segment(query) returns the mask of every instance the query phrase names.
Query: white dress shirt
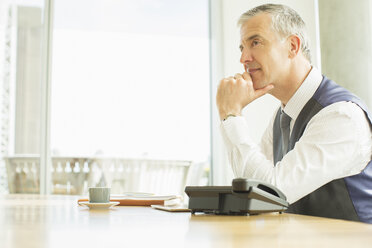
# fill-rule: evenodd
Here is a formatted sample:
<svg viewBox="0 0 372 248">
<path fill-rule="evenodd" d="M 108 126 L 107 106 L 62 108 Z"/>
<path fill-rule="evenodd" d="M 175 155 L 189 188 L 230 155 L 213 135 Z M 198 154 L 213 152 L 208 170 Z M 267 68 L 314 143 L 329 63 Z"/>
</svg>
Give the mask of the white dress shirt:
<svg viewBox="0 0 372 248">
<path fill-rule="evenodd" d="M 271 183 L 284 192 L 290 204 L 296 201 L 332 180 L 357 174 L 361 172 L 372 158 L 372 132 L 363 110 L 353 103 L 344 101 L 332 104 L 319 111 L 309 122 L 302 136 L 291 151 L 286 154 L 281 161 L 274 166 L 273 157 L 273 125 L 275 117 L 275 113 L 262 137 L 260 145 L 255 144 L 250 137 L 250 131 L 244 117 L 230 117 L 221 123 L 221 132 L 227 149 L 229 161 L 235 177 L 242 177 L 258 179 Z M 291 118 L 290 131 L 292 131 L 296 119 L 304 106 L 314 94 L 322 80 L 322 75 L 314 66 L 305 80 L 283 109 Z"/>
</svg>

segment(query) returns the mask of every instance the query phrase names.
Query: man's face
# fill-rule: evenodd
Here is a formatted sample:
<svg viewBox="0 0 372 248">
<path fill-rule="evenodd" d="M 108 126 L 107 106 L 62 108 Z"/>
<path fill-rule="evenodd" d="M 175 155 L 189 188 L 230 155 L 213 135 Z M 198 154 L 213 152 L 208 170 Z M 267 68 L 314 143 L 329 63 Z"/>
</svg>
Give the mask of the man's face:
<svg viewBox="0 0 372 248">
<path fill-rule="evenodd" d="M 287 42 L 279 37 L 279 35 L 274 32 L 271 26 L 271 15 L 263 13 L 253 17 L 244 23 L 241 28 L 241 44 L 240 48 L 242 52 L 240 62 L 244 65 L 245 69 L 249 72 L 252 79 L 254 88 L 259 89 L 265 87 L 266 85 L 280 81 L 285 77 L 285 73 L 288 72 L 289 59 L 288 54 L 288 46 Z"/>
</svg>

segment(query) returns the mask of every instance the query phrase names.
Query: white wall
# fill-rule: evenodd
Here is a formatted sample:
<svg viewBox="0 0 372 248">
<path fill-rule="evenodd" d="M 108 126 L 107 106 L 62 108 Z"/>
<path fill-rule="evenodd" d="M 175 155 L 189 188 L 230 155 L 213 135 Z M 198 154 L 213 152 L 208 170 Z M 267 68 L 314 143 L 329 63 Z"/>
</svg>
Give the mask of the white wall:
<svg viewBox="0 0 372 248">
<path fill-rule="evenodd" d="M 219 1 L 211 0 L 212 9 L 212 38 L 219 39 L 217 44 L 212 43 L 212 75 L 212 83 L 212 99 L 215 99 L 215 94 L 219 81 L 222 77 L 231 76 L 237 73 L 243 72 L 243 66 L 239 63 L 240 53 L 239 48 L 240 40 L 239 29 L 237 26 L 237 21 L 241 14 L 254 7 L 266 3 L 278 3 L 287 5 L 296 10 L 304 20 L 307 25 L 310 41 L 310 46 L 313 65 L 320 68 L 320 60 L 317 0 L 281 0 L 276 1 L 254 0 L 223 0 Z M 269 95 L 259 98 L 244 109 L 243 113 L 248 122 L 252 137 L 258 143 L 262 135 L 273 113 L 279 107 L 279 101 Z M 212 114 L 212 121 L 214 126 L 212 129 L 214 141 L 213 145 L 214 153 L 218 152 L 218 155 L 214 155 L 213 160 L 214 169 L 213 172 L 213 184 L 217 185 L 230 183 L 232 178 L 232 174 L 228 164 L 222 142 L 218 132 L 219 120 L 217 114 L 215 101 L 212 105 L 213 109 Z M 213 45 L 219 47 L 218 54 L 213 54 L 216 49 L 213 49 Z M 219 20 L 213 14 L 216 15 L 213 11 L 217 12 L 220 7 Z M 220 70 L 213 69 L 218 67 Z"/>
<path fill-rule="evenodd" d="M 323 72 L 326 76 L 356 94 L 363 99 L 370 108 L 372 108 L 372 35 L 372 1 L 368 0 L 358 0 L 356 5 L 354 1 L 344 0 L 319 0 L 319 8 L 320 28 Z"/>
</svg>

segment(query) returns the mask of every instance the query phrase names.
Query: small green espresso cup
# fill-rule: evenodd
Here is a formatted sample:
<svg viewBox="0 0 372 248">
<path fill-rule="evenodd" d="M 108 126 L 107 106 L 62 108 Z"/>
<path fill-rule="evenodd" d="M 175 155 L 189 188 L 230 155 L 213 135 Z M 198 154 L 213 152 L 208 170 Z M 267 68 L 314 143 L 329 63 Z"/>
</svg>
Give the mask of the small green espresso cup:
<svg viewBox="0 0 372 248">
<path fill-rule="evenodd" d="M 106 203 L 110 202 L 110 188 L 106 187 L 92 187 L 88 189 L 89 193 L 89 202 L 92 203 Z"/>
</svg>

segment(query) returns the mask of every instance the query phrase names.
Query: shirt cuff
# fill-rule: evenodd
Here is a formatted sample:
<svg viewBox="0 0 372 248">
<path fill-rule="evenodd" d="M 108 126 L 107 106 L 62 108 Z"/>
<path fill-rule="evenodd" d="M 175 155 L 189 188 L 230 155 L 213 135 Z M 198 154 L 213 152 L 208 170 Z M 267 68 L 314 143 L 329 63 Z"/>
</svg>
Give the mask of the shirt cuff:
<svg viewBox="0 0 372 248">
<path fill-rule="evenodd" d="M 227 120 L 221 122 L 221 126 L 225 132 L 231 143 L 235 145 L 245 144 L 245 145 L 249 144 L 253 144 L 253 142 L 250 136 L 249 132 L 249 128 L 246 121 L 244 117 L 240 116 L 235 116 L 237 117 L 230 117 L 226 119 Z"/>
</svg>

